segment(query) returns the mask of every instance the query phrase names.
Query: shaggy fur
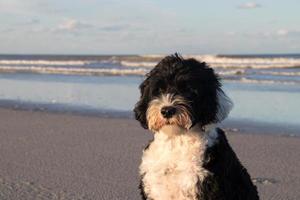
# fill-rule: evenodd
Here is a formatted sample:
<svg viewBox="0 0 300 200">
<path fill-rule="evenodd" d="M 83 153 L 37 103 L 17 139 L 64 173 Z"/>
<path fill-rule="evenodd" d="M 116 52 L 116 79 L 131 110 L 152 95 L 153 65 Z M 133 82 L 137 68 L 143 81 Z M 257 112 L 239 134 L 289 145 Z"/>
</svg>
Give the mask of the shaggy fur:
<svg viewBox="0 0 300 200">
<path fill-rule="evenodd" d="M 189 109 L 190 110 L 188 102 L 185 101 L 183 97 L 179 96 L 175 96 L 171 94 L 164 94 L 166 95 L 162 95 L 158 98 L 153 99 L 150 103 L 148 107 L 146 115 L 148 124 L 150 130 L 154 131 L 159 131 L 164 125 L 169 124 L 176 124 L 187 129 L 188 129 L 192 126 L 192 122 L 190 118 L 189 119 L 190 113 Z M 177 117 L 173 117 L 169 119 L 164 118 L 161 114 L 161 110 L 163 107 L 167 107 L 168 106 L 173 106 L 178 112 L 175 113 Z"/>
<path fill-rule="evenodd" d="M 144 150 L 140 169 L 141 181 L 140 188 L 143 199 L 154 200 L 250 200 L 259 199 L 256 188 L 253 184 L 247 171 L 240 163 L 230 146 L 223 131 L 215 126 L 216 124 L 226 118 L 232 106 L 230 99 L 222 91 L 218 76 L 205 64 L 192 59 L 184 59 L 176 54 L 165 58 L 147 75 L 144 82 L 140 85 L 141 97 L 134 110 L 136 118 L 142 126 L 154 132 L 154 139 Z"/>
</svg>

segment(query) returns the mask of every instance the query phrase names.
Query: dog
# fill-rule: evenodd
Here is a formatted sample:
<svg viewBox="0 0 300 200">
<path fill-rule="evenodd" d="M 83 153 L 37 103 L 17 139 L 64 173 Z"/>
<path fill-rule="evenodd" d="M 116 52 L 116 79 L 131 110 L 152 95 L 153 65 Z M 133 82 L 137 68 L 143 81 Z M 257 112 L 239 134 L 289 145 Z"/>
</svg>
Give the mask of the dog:
<svg viewBox="0 0 300 200">
<path fill-rule="evenodd" d="M 259 198 L 256 187 L 252 182 L 247 170 L 243 167 L 228 142 L 225 133 L 216 125 L 227 117 L 233 105 L 231 101 L 221 88 L 220 77 L 204 62 L 200 62 L 192 58 L 186 60 L 177 54 L 164 57 L 146 76 L 140 87 L 141 96 L 134 109 L 135 117 L 144 128 L 154 132 L 154 138 L 144 150 L 140 167 L 140 189 L 143 200 L 258 200 Z"/>
</svg>

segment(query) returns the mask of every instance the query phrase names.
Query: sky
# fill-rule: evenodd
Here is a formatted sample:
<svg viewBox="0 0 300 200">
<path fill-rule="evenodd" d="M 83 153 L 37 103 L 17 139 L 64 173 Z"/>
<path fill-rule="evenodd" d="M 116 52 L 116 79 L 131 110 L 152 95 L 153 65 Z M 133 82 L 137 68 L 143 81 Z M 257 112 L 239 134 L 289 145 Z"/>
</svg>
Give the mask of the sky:
<svg viewBox="0 0 300 200">
<path fill-rule="evenodd" d="M 189 0 L 185 1 L 171 0 L 0 0 L 0 54 L 167 54 L 177 52 L 185 54 L 266 54 L 289 53 L 300 53 L 300 0 L 263 0 L 251 1 L 229 0 Z"/>
</svg>

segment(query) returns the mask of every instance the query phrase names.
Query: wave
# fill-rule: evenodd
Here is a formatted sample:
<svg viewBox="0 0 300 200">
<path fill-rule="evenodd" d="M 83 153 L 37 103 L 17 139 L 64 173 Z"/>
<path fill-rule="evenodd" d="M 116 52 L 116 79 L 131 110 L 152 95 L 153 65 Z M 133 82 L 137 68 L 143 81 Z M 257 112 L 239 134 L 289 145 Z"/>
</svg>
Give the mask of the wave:
<svg viewBox="0 0 300 200">
<path fill-rule="evenodd" d="M 137 76 L 143 76 L 150 71 L 149 69 L 137 68 L 127 68 L 123 69 L 117 68 L 86 68 L 80 67 L 82 68 L 70 67 L 56 67 L 34 66 L 0 66 L 0 73 L 28 73 L 49 74 L 53 74 L 76 75 L 84 75 L 88 76 L 90 75 L 99 76 L 103 75 L 106 76 L 112 75 L 110 76 L 128 76 L 132 75 Z M 247 71 L 241 70 L 231 70 L 227 71 L 216 71 L 225 81 L 246 83 L 267 84 L 278 84 L 293 85 L 300 84 L 300 81 L 290 80 L 259 79 L 253 78 L 244 77 Z"/>
<path fill-rule="evenodd" d="M 56 60 L 0 60 L 0 64 L 3 65 L 40 65 L 57 66 L 61 66 L 65 65 L 74 66 L 80 66 L 90 64 L 96 61 L 87 61 L 71 60 L 67 61 L 67 60 L 62 61 Z"/>
<path fill-rule="evenodd" d="M 282 57 L 270 58 L 266 57 L 264 58 L 258 57 L 244 58 L 246 57 L 241 58 L 225 57 L 221 56 L 207 55 L 192 55 L 187 57 L 193 57 L 198 60 L 201 60 L 208 63 L 209 64 L 213 67 L 222 68 L 253 68 L 257 69 L 274 68 L 300 67 L 300 59 L 292 58 L 286 58 Z"/>
<path fill-rule="evenodd" d="M 167 55 L 157 54 L 149 54 L 145 55 L 140 55 L 141 57 L 148 58 L 161 58 L 166 56 Z"/>
<path fill-rule="evenodd" d="M 300 76 L 300 72 L 281 72 L 265 71 L 261 71 L 258 73 L 266 75 L 283 76 Z"/>
<path fill-rule="evenodd" d="M 216 73 L 222 76 L 237 75 L 242 75 L 246 73 L 245 70 L 239 69 L 237 70 L 233 70 L 219 71 L 217 69 Z"/>
<path fill-rule="evenodd" d="M 0 59 L 0 65 L 13 65 L 18 66 L 23 65 L 32 66 L 85 66 L 101 64 L 119 64 L 120 66 L 127 67 L 153 68 L 165 55 L 157 55 L 126 56 L 87 57 L 77 57 L 65 59 L 60 59 L 56 58 L 47 60 L 47 58 L 33 59 L 6 59 Z M 257 69 L 280 68 L 287 68 L 300 67 L 300 58 L 296 57 L 232 57 L 228 56 L 208 55 L 185 55 L 182 57 L 189 58 L 193 58 L 207 63 L 214 68 L 226 68 L 241 69 L 250 68 Z"/>
<path fill-rule="evenodd" d="M 29 72 L 34 73 L 56 74 L 70 74 L 76 75 L 74 74 L 83 75 L 145 75 L 148 71 L 149 70 L 141 69 L 119 69 L 113 68 L 109 69 L 101 68 L 73 68 L 67 67 L 69 68 L 59 67 L 54 67 L 34 66 L 27 67 L 21 66 L 13 66 L 15 67 L 7 66 L 0 66 L 0 72 L 14 72 L 14 73 L 18 72 L 29 73 Z"/>
<path fill-rule="evenodd" d="M 200 61 L 205 62 L 214 68 L 252 68 L 257 69 L 278 68 L 285 68 L 300 67 L 300 58 L 274 57 L 229 57 L 213 55 L 185 55 L 182 57 L 189 58 L 194 58 Z M 121 65 L 129 67 L 154 67 L 157 63 L 157 61 L 143 61 L 145 60 L 134 61 L 120 60 Z M 143 55 L 142 57 L 146 59 L 153 58 L 161 58 L 164 56 L 154 55 Z"/>
<path fill-rule="evenodd" d="M 124 61 L 120 61 L 120 63 L 122 66 L 131 67 L 145 67 L 150 68 L 154 67 L 157 63 L 158 62 L 142 62 L 144 61 L 140 62 Z"/>
<path fill-rule="evenodd" d="M 295 85 L 300 84 L 300 82 L 296 81 L 291 81 L 275 80 L 270 80 L 262 79 L 264 80 L 258 79 L 251 79 L 244 77 L 243 77 L 239 79 L 226 79 L 226 78 L 224 79 L 225 81 L 236 82 L 248 83 L 259 84 L 278 84 L 291 85 Z"/>
</svg>

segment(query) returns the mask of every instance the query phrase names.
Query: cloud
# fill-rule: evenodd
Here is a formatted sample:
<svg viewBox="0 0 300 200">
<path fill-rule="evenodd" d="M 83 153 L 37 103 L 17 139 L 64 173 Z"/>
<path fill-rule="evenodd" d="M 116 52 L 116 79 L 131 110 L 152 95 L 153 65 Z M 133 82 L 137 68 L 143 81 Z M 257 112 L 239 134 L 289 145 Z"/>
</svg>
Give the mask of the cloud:
<svg viewBox="0 0 300 200">
<path fill-rule="evenodd" d="M 242 37 L 251 38 L 262 39 L 260 38 L 269 39 L 287 38 L 286 39 L 296 38 L 300 37 L 300 30 L 298 29 L 287 29 L 281 28 L 283 29 L 262 31 L 244 32 L 235 32 L 233 31 L 229 32 L 225 32 L 225 35 L 227 36 Z"/>
<path fill-rule="evenodd" d="M 240 9 L 253 9 L 263 7 L 259 4 L 254 2 L 249 2 L 242 4 L 237 7 Z"/>
<path fill-rule="evenodd" d="M 276 35 L 278 36 L 285 37 L 299 37 L 300 35 L 300 30 L 292 30 L 284 29 L 280 29 L 276 31 Z"/>
<path fill-rule="evenodd" d="M 54 30 L 54 31 L 59 32 L 78 32 L 82 30 L 87 29 L 94 27 L 93 25 L 88 23 L 79 21 L 75 19 L 64 19 Z"/>
<path fill-rule="evenodd" d="M 12 23 L 0 28 L 0 32 L 3 33 L 21 32 L 24 31 L 35 29 L 40 25 L 40 20 L 36 18 L 33 18 L 29 19 L 22 19 L 22 21 L 16 23 Z"/>
<path fill-rule="evenodd" d="M 276 34 L 279 36 L 284 36 L 288 35 L 289 31 L 285 29 L 281 29 L 277 30 Z"/>
</svg>

